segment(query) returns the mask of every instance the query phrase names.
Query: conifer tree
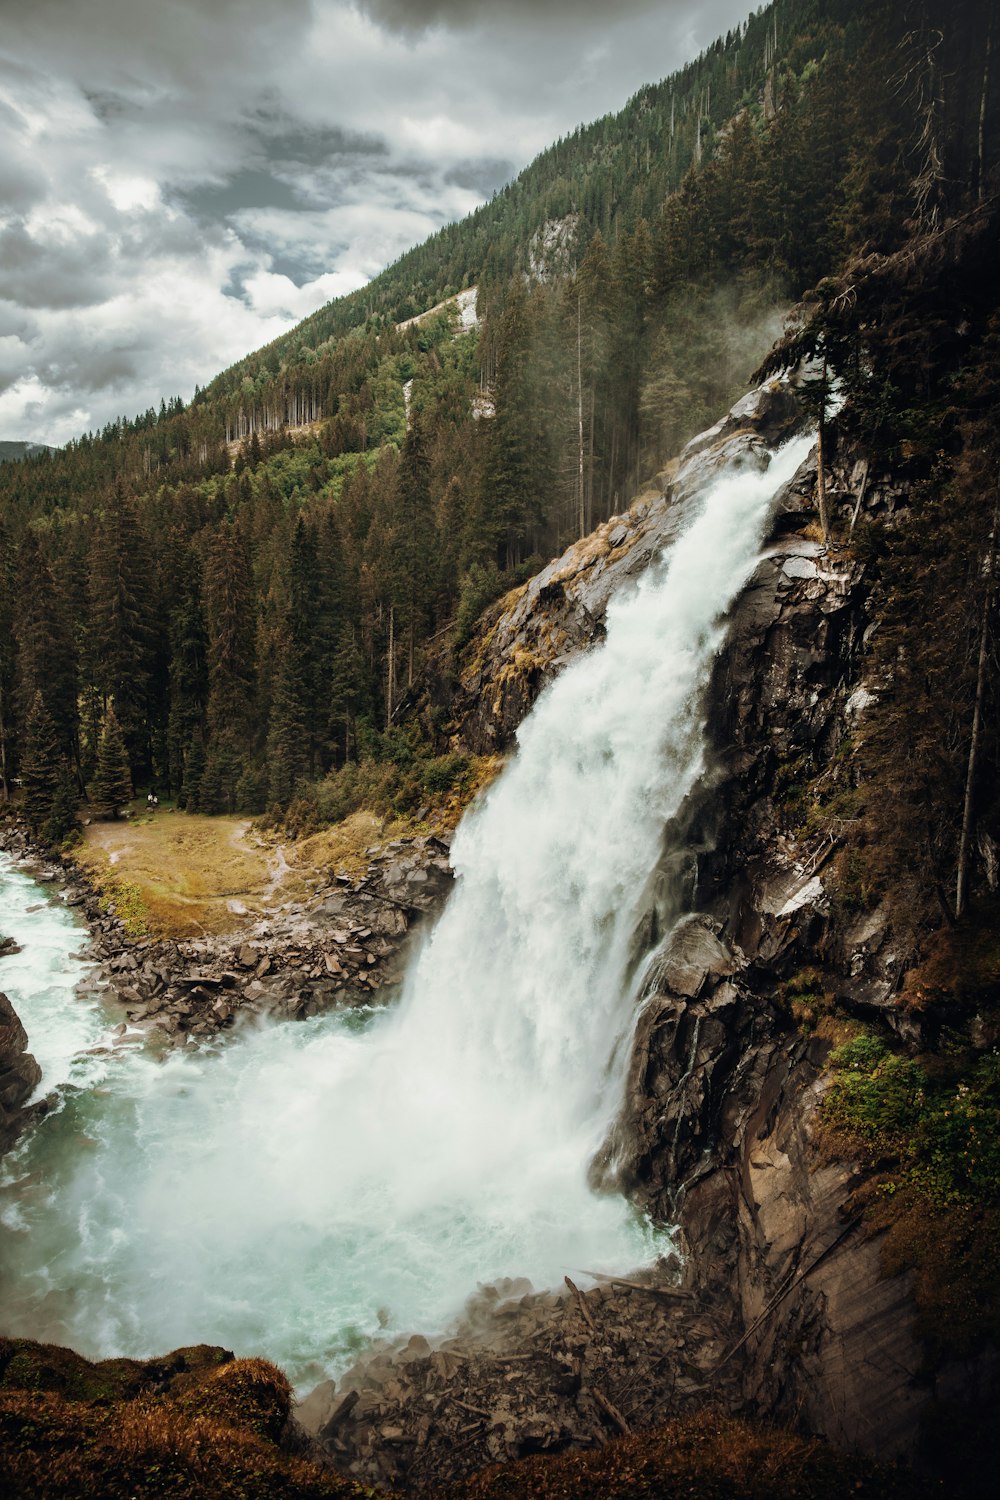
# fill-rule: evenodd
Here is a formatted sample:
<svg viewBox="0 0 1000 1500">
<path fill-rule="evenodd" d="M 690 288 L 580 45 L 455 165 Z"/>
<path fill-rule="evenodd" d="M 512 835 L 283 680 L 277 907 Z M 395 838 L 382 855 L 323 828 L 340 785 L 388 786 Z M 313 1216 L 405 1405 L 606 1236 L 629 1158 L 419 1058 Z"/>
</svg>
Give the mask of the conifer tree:
<svg viewBox="0 0 1000 1500">
<path fill-rule="evenodd" d="M 415 645 L 418 637 L 426 633 L 428 611 L 434 596 L 436 580 L 436 540 L 430 494 L 430 467 L 421 421 L 414 421 L 406 435 L 401 454 L 398 475 L 399 494 L 397 506 L 400 592 L 398 601 L 401 632 L 405 632 L 407 656 L 407 686 L 413 683 Z"/>
<path fill-rule="evenodd" d="M 78 832 L 77 815 L 80 799 L 77 780 L 66 758 L 62 756 L 49 814 L 43 826 L 43 834 L 50 843 L 57 844 L 67 839 L 69 835 Z"/>
<path fill-rule="evenodd" d="M 34 833 L 41 833 L 51 813 L 61 769 L 61 754 L 57 728 L 46 708 L 40 691 L 36 691 L 26 724 L 21 767 L 21 780 L 23 792 L 23 811 Z"/>
<path fill-rule="evenodd" d="M 44 703 L 56 727 L 61 751 L 74 761 L 78 759 L 78 724 L 76 652 L 67 615 L 68 602 L 57 588 L 52 571 L 33 531 L 28 530 L 21 541 L 17 559 L 17 590 L 14 603 L 14 619 L 18 650 L 18 704 L 22 724 L 26 724 L 36 693 L 41 692 Z"/>
<path fill-rule="evenodd" d="M 149 690 L 152 665 L 151 586 L 146 548 L 139 527 L 134 501 L 119 479 L 109 495 L 95 535 L 90 557 L 88 657 L 94 682 L 105 703 L 113 699 L 118 719 L 133 765 L 148 768 L 150 761 L 149 728 Z"/>
<path fill-rule="evenodd" d="M 91 799 L 95 812 L 99 817 L 117 819 L 119 812 L 131 801 L 133 789 L 128 755 L 122 731 L 112 705 L 108 709 L 103 724 L 99 748 L 97 767 L 91 789 Z"/>
<path fill-rule="evenodd" d="M 204 736 L 200 724 L 195 726 L 191 740 L 184 753 L 183 776 L 180 795 L 183 806 L 189 811 L 195 811 L 201 805 L 202 785 L 206 764 Z"/>
<path fill-rule="evenodd" d="M 16 643 L 14 635 L 14 552 L 5 528 L 0 522 L 0 797 L 5 803 L 9 800 L 16 756 L 15 700 L 16 688 Z"/>
<path fill-rule="evenodd" d="M 206 560 L 204 579 L 205 608 L 208 630 L 208 662 L 209 694 L 207 713 L 209 736 L 201 792 L 201 808 L 208 812 L 235 811 L 238 804 L 237 786 L 248 768 L 253 749 L 255 668 L 253 583 L 246 546 L 234 522 L 220 526 Z"/>
</svg>

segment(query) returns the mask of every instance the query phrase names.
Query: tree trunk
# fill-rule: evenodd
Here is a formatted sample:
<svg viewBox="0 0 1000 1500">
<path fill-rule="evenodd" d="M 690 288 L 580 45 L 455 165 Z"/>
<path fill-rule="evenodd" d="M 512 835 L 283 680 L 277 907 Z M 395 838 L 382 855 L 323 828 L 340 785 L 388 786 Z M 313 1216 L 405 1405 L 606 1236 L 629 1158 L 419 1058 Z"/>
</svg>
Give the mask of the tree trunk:
<svg viewBox="0 0 1000 1500">
<path fill-rule="evenodd" d="M 386 727 L 390 725 L 394 710 L 395 664 L 395 633 L 394 606 L 389 606 L 386 692 Z"/>
<path fill-rule="evenodd" d="M 821 399 L 817 440 L 817 495 L 824 550 L 829 548 L 829 530 L 827 508 L 824 449 L 826 396 L 827 388 L 827 363 L 824 357 L 820 395 Z"/>
<path fill-rule="evenodd" d="M 981 731 L 989 637 L 989 627 L 993 596 L 993 580 L 996 545 L 997 526 L 1000 519 L 1000 505 L 996 505 L 993 514 L 981 622 L 975 701 L 964 797 L 962 822 L 957 862 L 955 906 L 956 921 L 962 916 L 966 900 L 968 863 L 971 838 L 973 798 L 976 768 Z"/>
<path fill-rule="evenodd" d="M 584 471 L 584 440 L 582 378 L 582 362 L 581 295 L 578 291 L 577 306 L 577 446 L 578 450 L 577 481 L 578 536 L 581 538 L 586 535 Z"/>
<path fill-rule="evenodd" d="M 978 201 L 982 202 L 984 198 L 985 168 L 985 127 L 989 89 L 992 31 L 993 18 L 991 13 L 987 20 L 987 30 L 978 126 Z"/>
</svg>

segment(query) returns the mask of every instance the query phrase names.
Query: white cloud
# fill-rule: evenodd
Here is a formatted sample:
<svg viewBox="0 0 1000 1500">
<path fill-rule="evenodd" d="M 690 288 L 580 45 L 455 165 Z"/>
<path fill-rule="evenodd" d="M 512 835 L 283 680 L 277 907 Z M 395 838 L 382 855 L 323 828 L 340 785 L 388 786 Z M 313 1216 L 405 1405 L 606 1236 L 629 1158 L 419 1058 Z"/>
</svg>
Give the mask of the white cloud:
<svg viewBox="0 0 1000 1500">
<path fill-rule="evenodd" d="M 466 214 L 555 137 L 621 104 L 637 87 L 670 71 L 745 12 L 738 0 L 561 0 L 548 6 L 530 0 L 374 0 L 176 0 L 34 0 L 28 5 L 0 4 L 0 436 L 54 443 L 202 383 L 334 296 L 353 289 L 447 221 Z"/>
</svg>

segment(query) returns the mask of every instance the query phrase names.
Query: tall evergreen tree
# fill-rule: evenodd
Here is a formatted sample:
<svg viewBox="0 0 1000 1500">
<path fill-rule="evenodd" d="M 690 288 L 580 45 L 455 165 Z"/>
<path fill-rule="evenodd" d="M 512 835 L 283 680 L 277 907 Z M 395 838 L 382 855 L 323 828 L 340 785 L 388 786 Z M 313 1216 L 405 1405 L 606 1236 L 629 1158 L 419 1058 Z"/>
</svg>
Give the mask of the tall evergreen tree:
<svg viewBox="0 0 1000 1500">
<path fill-rule="evenodd" d="M 91 800 L 95 813 L 102 818 L 117 819 L 120 811 L 132 800 L 133 788 L 127 747 L 113 705 L 109 705 L 102 728 L 96 769 L 91 788 Z"/>
<path fill-rule="evenodd" d="M 79 758 L 76 652 L 64 597 L 57 588 L 52 571 L 33 531 L 25 532 L 18 551 L 14 621 L 18 652 L 18 705 L 21 723 L 25 725 L 37 692 L 41 693 L 44 704 L 56 727 L 61 751 L 76 764 Z"/>
<path fill-rule="evenodd" d="M 139 527 L 135 502 L 120 479 L 109 495 L 96 530 L 90 557 L 88 655 L 91 676 L 105 704 L 112 699 L 132 765 L 145 773 L 151 766 L 149 693 L 152 665 L 151 582 L 148 552 Z"/>
<path fill-rule="evenodd" d="M 36 834 L 41 833 L 51 814 L 61 770 L 62 757 L 57 729 L 51 716 L 46 708 L 40 691 L 36 691 L 28 716 L 25 732 L 21 768 L 21 780 L 23 795 L 23 810 L 29 824 Z"/>
<path fill-rule="evenodd" d="M 200 803 L 205 811 L 235 811 L 240 804 L 240 782 L 250 769 L 254 746 L 255 688 L 254 591 L 246 544 L 233 521 L 221 525 L 212 542 L 205 564 L 204 581 L 205 608 L 208 631 L 208 665 L 209 695 L 207 708 L 208 740 Z"/>
</svg>

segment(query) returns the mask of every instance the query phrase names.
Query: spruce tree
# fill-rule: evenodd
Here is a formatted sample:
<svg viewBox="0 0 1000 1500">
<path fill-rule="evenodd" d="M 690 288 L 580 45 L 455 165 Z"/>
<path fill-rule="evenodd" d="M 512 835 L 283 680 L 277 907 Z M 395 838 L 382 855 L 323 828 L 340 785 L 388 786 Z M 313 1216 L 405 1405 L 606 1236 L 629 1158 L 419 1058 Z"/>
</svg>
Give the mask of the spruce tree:
<svg viewBox="0 0 1000 1500">
<path fill-rule="evenodd" d="M 18 701 L 22 725 L 26 725 L 36 693 L 41 692 L 47 710 L 55 724 L 62 752 L 73 759 L 78 755 L 78 693 L 76 655 L 67 600 L 57 587 L 52 571 L 34 532 L 29 529 L 22 538 L 17 561 L 18 590 L 15 597 L 14 625 L 18 648 Z"/>
<path fill-rule="evenodd" d="M 10 796 L 16 752 L 15 706 L 16 684 L 16 644 L 14 636 L 13 606 L 15 570 L 13 549 L 5 527 L 0 522 L 0 796 L 6 803 Z"/>
<path fill-rule="evenodd" d="M 60 774 L 61 755 L 58 733 L 54 722 L 46 708 L 40 691 L 36 691 L 26 724 L 21 769 L 24 814 L 33 831 L 40 834 L 50 815 Z"/>
<path fill-rule="evenodd" d="M 93 680 L 104 701 L 114 699 L 118 721 L 134 764 L 149 767 L 149 694 L 152 665 L 151 592 L 147 551 L 139 527 L 135 504 L 119 479 L 107 500 L 91 548 L 89 585 L 90 613 L 87 645 Z"/>
<path fill-rule="evenodd" d="M 44 837 L 53 844 L 61 843 L 78 830 L 77 813 L 80 799 L 77 781 L 68 762 L 62 757 L 48 816 L 42 830 Z"/>
<path fill-rule="evenodd" d="M 133 791 L 129 762 L 123 734 L 112 705 L 105 716 L 100 740 L 97 768 L 91 788 L 91 800 L 96 814 L 103 818 L 117 818 L 120 810 L 132 799 Z"/>
</svg>

